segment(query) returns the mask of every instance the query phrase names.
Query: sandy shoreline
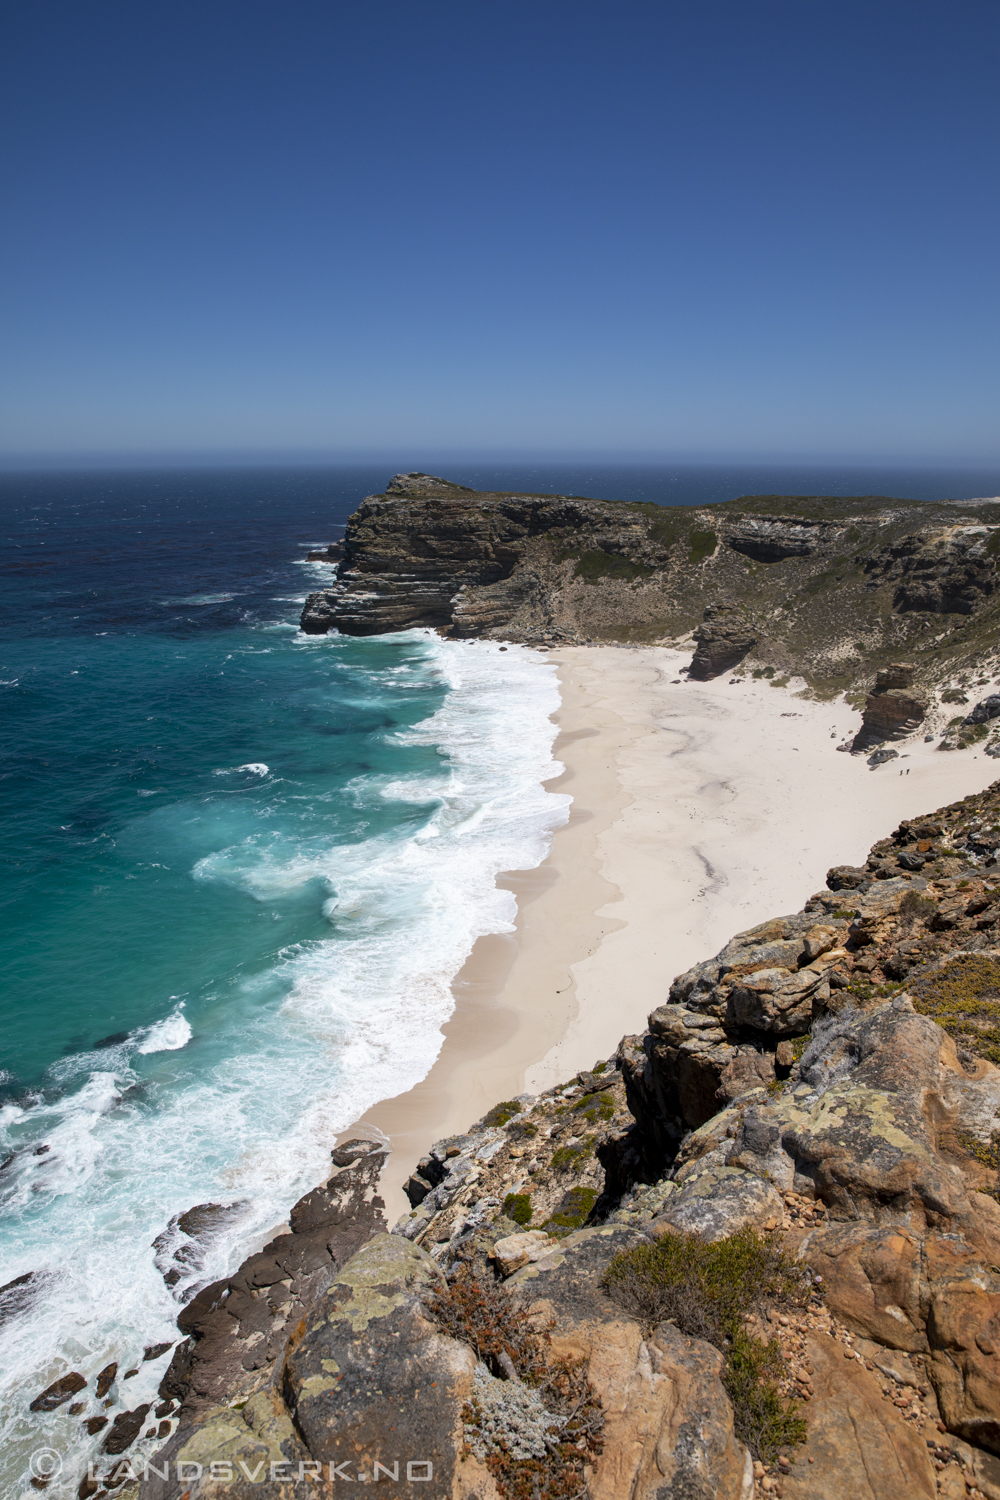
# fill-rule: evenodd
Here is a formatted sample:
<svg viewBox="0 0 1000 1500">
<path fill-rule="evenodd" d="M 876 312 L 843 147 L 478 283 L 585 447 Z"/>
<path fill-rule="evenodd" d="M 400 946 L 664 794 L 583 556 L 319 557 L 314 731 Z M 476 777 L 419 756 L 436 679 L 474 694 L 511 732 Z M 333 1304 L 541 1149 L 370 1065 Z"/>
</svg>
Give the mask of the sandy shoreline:
<svg viewBox="0 0 1000 1500">
<path fill-rule="evenodd" d="M 662 1002 L 676 973 L 717 951 L 732 934 L 772 915 L 798 910 L 834 863 L 856 863 L 900 821 L 982 789 L 1000 776 L 1000 764 L 976 751 L 943 754 L 921 739 L 900 746 L 900 759 L 871 772 L 863 758 L 837 753 L 835 746 L 860 725 L 859 715 L 844 703 L 814 704 L 762 681 L 675 682 L 691 654 L 659 648 L 590 647 L 554 650 L 562 697 L 554 755 L 567 769 L 546 787 L 574 797 L 568 824 L 556 832 L 550 856 L 539 868 L 502 877 L 519 902 L 515 934 L 482 938 L 454 983 L 456 1003 L 437 1062 L 423 1083 L 371 1110 L 351 1130 L 372 1126 L 389 1137 L 394 1150 L 382 1179 L 390 1222 L 409 1208 L 401 1186 L 433 1141 L 466 1128 L 498 1100 L 541 1090 L 611 1054 L 623 1034 L 644 1029 L 648 1011 Z"/>
</svg>

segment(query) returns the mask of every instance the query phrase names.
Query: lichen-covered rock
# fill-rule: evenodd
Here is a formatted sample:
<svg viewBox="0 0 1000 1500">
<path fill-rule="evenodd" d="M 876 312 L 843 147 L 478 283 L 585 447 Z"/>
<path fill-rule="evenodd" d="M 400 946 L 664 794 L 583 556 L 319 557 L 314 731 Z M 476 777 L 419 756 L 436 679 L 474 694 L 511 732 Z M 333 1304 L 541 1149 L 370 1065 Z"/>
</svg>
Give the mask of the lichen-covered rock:
<svg viewBox="0 0 1000 1500">
<path fill-rule="evenodd" d="M 668 1232 L 693 1234 L 708 1243 L 723 1239 L 747 1226 L 761 1230 L 767 1222 L 780 1217 L 782 1210 L 781 1199 L 774 1187 L 758 1173 L 727 1165 L 705 1165 L 698 1161 L 676 1180 L 677 1191 L 669 1197 L 665 1211 L 648 1226 L 648 1232 L 655 1237 Z"/>
<path fill-rule="evenodd" d="M 470 1349 L 439 1332 L 427 1303 L 444 1285 L 442 1274 L 428 1254 L 401 1237 L 386 1234 L 374 1237 L 337 1275 L 325 1294 L 315 1303 L 288 1351 L 282 1378 L 284 1399 L 313 1459 L 349 1465 L 352 1473 L 371 1472 L 372 1462 L 432 1465 L 435 1480 L 429 1494 L 450 1494 L 462 1438 L 461 1409 L 471 1390 L 476 1361 Z"/>
</svg>

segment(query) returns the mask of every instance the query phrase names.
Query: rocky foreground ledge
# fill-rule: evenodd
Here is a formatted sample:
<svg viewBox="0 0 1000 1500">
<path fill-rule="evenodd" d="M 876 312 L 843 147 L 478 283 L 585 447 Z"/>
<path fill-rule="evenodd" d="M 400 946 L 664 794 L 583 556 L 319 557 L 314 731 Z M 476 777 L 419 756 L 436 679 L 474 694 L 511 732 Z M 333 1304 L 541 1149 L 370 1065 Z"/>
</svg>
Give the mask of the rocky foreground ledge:
<svg viewBox="0 0 1000 1500">
<path fill-rule="evenodd" d="M 750 1500 L 900 1500 L 904 1497 L 1000 1497 L 1000 782 L 983 793 L 900 827 L 858 867 L 837 867 L 801 912 L 762 923 L 674 981 L 644 1035 L 624 1038 L 616 1054 L 543 1096 L 502 1102 L 465 1134 L 434 1144 L 407 1186 L 412 1208 L 390 1231 L 376 1191 L 382 1148 L 360 1139 L 335 1150 L 331 1180 L 294 1207 L 289 1232 L 187 1303 L 157 1414 L 172 1430 L 137 1486 L 121 1444 L 107 1449 L 79 1495 L 141 1494 L 144 1500 L 331 1494 L 346 1484 L 378 1482 L 397 1492 L 487 1500 L 620 1500 Z"/>
</svg>

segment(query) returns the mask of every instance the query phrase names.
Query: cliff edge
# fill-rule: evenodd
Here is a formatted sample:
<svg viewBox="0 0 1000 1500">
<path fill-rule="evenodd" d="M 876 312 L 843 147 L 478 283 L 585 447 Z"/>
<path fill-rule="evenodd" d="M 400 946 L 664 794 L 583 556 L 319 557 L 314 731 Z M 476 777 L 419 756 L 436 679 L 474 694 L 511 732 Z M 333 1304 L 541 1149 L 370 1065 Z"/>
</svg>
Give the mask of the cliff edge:
<svg viewBox="0 0 1000 1500">
<path fill-rule="evenodd" d="M 820 693 L 868 688 L 887 659 L 912 661 L 918 684 L 942 682 L 949 673 L 994 658 L 1000 611 L 996 567 L 1000 541 L 1000 500 L 920 503 L 883 497 L 749 496 L 716 505 L 670 507 L 563 496 L 477 492 L 428 474 L 396 474 L 382 495 L 368 496 L 350 518 L 331 584 L 309 596 L 302 614 L 303 631 L 367 635 L 424 626 L 457 638 L 483 637 L 533 643 L 693 641 L 693 676 L 705 678 L 736 669 L 801 676 Z"/>
</svg>

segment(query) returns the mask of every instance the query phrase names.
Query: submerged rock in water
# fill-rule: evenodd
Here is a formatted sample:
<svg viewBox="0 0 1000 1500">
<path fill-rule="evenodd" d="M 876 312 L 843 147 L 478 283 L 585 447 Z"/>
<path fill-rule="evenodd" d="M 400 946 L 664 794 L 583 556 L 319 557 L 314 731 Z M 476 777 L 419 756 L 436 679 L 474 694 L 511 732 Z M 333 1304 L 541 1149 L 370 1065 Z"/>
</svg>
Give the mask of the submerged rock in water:
<svg viewBox="0 0 1000 1500">
<path fill-rule="evenodd" d="M 47 1276 L 45 1272 L 29 1271 L 0 1287 L 0 1327 L 29 1309 Z"/>
</svg>

